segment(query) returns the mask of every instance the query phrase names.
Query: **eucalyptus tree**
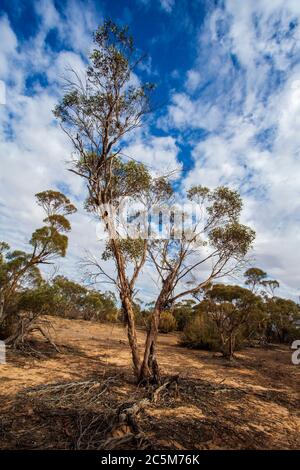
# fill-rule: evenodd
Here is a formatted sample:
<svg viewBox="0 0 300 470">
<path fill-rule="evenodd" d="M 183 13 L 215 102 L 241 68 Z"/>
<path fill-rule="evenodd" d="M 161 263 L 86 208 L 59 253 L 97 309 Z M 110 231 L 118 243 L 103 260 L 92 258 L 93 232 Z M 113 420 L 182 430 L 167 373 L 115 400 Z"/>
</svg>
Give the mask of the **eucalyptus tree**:
<svg viewBox="0 0 300 470">
<path fill-rule="evenodd" d="M 186 225 L 188 215 L 179 211 L 176 222 L 176 214 L 171 214 L 172 222 L 169 226 L 169 236 L 160 240 L 153 240 L 148 247 L 149 257 L 156 269 L 160 283 L 160 287 L 151 318 L 150 326 L 147 336 L 140 376 L 141 381 L 150 380 L 159 381 L 159 368 L 156 356 L 156 346 L 160 316 L 162 312 L 185 297 L 196 295 L 201 291 L 211 285 L 212 281 L 230 274 L 242 266 L 246 255 L 255 237 L 255 233 L 248 227 L 239 223 L 239 219 L 242 207 L 242 201 L 238 193 L 225 187 L 220 187 L 214 190 L 199 186 L 194 186 L 187 193 L 188 200 L 192 203 L 198 214 L 192 224 Z"/>
<path fill-rule="evenodd" d="M 107 237 L 106 247 L 101 260 L 94 261 L 99 273 L 115 284 L 118 289 L 127 329 L 135 376 L 142 382 L 152 374 L 157 377 L 156 368 L 155 350 L 160 312 L 169 304 L 189 294 L 193 295 L 215 278 L 229 272 L 232 268 L 225 269 L 230 260 L 240 261 L 247 251 L 254 237 L 253 231 L 237 223 L 241 202 L 237 195 L 223 187 L 212 193 L 207 188 L 193 188 L 189 193 L 189 197 L 208 202 L 207 213 L 209 217 L 204 232 L 208 238 L 205 242 L 200 239 L 200 233 L 194 233 L 190 239 L 176 240 L 173 235 L 169 240 L 150 240 L 145 232 L 136 238 L 127 233 L 122 237 L 119 232 L 118 215 L 121 200 L 130 197 L 133 203 L 138 202 L 148 208 L 156 201 L 160 206 L 172 200 L 172 189 L 166 178 L 154 178 L 141 163 L 123 158 L 127 135 L 142 125 L 144 116 L 150 111 L 150 95 L 154 85 L 132 80 L 134 69 L 142 60 L 126 27 L 119 27 L 107 20 L 94 34 L 94 48 L 83 80 L 75 73 L 75 79 L 67 82 L 67 91 L 53 112 L 60 121 L 63 129 L 73 143 L 74 151 L 71 170 L 86 182 L 87 192 L 86 209 L 97 215 L 104 224 Z M 135 284 L 148 257 L 154 263 L 162 281 L 162 287 L 151 316 L 151 325 L 147 337 L 142 362 L 137 340 L 134 307 Z M 209 261 L 213 263 L 212 271 L 199 281 L 194 278 L 194 286 L 187 286 L 178 294 L 173 293 L 184 280 L 191 283 L 191 279 L 202 264 Z M 199 250 L 194 248 L 192 242 L 199 244 L 207 243 L 212 250 L 210 254 L 205 254 L 204 259 L 193 261 Z M 111 276 L 103 270 L 102 261 L 108 259 L 114 260 L 116 275 Z"/>
<path fill-rule="evenodd" d="M 265 307 L 267 314 L 267 322 L 265 334 L 268 341 L 278 341 L 283 343 L 292 341 L 295 339 L 299 338 L 299 327 L 298 327 L 300 320 L 300 305 L 290 299 L 286 299 L 277 297 L 267 297 L 265 300 Z"/>
<path fill-rule="evenodd" d="M 267 280 L 266 279 L 261 282 L 261 285 L 263 288 L 262 294 L 266 297 L 268 298 L 268 297 L 272 299 L 275 297 L 275 292 L 280 286 L 279 282 L 275 279 Z"/>
<path fill-rule="evenodd" d="M 66 233 L 70 231 L 71 227 L 70 223 L 66 216 L 73 214 L 76 210 L 75 207 L 65 195 L 57 191 L 49 190 L 36 194 L 36 200 L 38 205 L 42 207 L 46 216 L 43 221 L 44 225 L 33 232 L 30 240 L 31 250 L 27 252 L 19 250 L 10 250 L 9 245 L 4 242 L 0 243 L 0 332 L 2 337 L 5 338 L 11 333 L 11 329 L 15 329 L 15 324 L 17 320 L 12 308 L 16 291 L 30 285 L 38 285 L 41 281 L 41 275 L 39 269 L 40 265 L 53 263 L 57 258 L 66 256 L 68 241 Z"/>
<path fill-rule="evenodd" d="M 137 51 L 126 27 L 119 27 L 111 21 L 107 21 L 94 33 L 94 46 L 84 79 L 80 79 L 78 74 L 74 74 L 75 79 L 67 82 L 67 92 L 55 109 L 54 113 L 73 144 L 75 152 L 71 171 L 85 180 L 88 193 L 86 209 L 98 215 L 105 224 L 108 240 L 104 257 L 111 257 L 115 264 L 117 276 L 112 282 L 116 282 L 128 331 L 128 337 L 131 350 L 135 375 L 139 377 L 140 361 L 132 301 L 135 282 L 145 261 L 147 240 L 128 238 L 124 240 L 118 236 L 118 229 L 116 219 L 112 213 L 120 205 L 120 198 L 129 197 L 134 198 L 140 193 L 149 189 L 151 184 L 151 178 L 144 165 L 131 161 L 124 161 L 123 149 L 125 145 L 125 137 L 142 125 L 143 118 L 150 110 L 150 96 L 154 84 L 138 82 L 136 86 L 133 78 L 135 69 L 143 58 Z M 133 274 L 128 275 L 128 265 L 133 266 Z"/>
<path fill-rule="evenodd" d="M 245 281 L 245 285 L 249 287 L 252 292 L 256 292 L 259 287 L 261 287 L 261 286 L 263 282 L 266 278 L 267 277 L 267 273 L 261 269 L 256 267 L 252 267 L 252 268 L 247 269 L 244 274 Z"/>
<path fill-rule="evenodd" d="M 206 293 L 202 308 L 206 313 L 210 321 L 212 321 L 216 330 L 219 341 L 222 354 L 230 359 L 233 358 L 236 347 L 236 341 L 239 334 L 243 335 L 242 329 L 247 327 L 248 322 L 260 315 L 262 311 L 262 301 L 260 297 L 256 295 L 251 291 L 242 287 L 233 285 L 216 284 Z"/>
</svg>

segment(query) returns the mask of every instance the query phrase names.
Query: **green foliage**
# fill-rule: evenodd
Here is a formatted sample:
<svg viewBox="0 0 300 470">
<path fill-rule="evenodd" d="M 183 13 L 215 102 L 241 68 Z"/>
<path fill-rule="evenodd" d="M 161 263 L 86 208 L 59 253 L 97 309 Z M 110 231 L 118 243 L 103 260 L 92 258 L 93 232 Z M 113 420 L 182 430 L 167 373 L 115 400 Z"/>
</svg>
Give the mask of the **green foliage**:
<svg viewBox="0 0 300 470">
<path fill-rule="evenodd" d="M 209 188 L 205 187 L 198 185 L 200 186 L 194 186 L 190 188 L 187 192 L 187 196 L 190 201 L 194 201 L 201 205 L 207 200 L 209 199 L 210 192 Z"/>
<path fill-rule="evenodd" d="M 68 245 L 68 240 L 67 236 L 60 233 L 59 234 L 58 230 L 54 227 L 45 226 L 35 230 L 32 235 L 30 242 L 34 249 L 34 252 L 37 253 L 40 258 L 40 263 L 47 263 L 48 259 L 56 257 L 65 257 Z"/>
<path fill-rule="evenodd" d="M 187 324 L 194 318 L 196 314 L 195 307 L 196 302 L 194 300 L 190 299 L 186 299 L 185 301 L 179 302 L 174 306 L 173 313 L 175 320 L 176 318 L 177 326 L 177 330 L 182 331 L 183 331 Z"/>
<path fill-rule="evenodd" d="M 115 159 L 112 166 L 112 175 L 111 184 L 113 189 L 112 192 L 112 196 L 113 200 L 124 197 L 129 197 L 134 198 L 143 191 L 149 190 L 151 182 L 151 177 L 146 167 L 141 163 L 131 160 L 124 162 L 119 159 Z"/>
<path fill-rule="evenodd" d="M 106 196 L 106 203 L 110 203 L 117 206 L 123 198 L 137 199 L 137 195 L 150 191 L 152 180 L 147 168 L 143 164 L 132 160 L 123 162 L 119 156 L 115 156 L 110 158 L 107 164 L 107 170 L 98 175 L 99 183 Z M 87 168 L 96 169 L 99 162 L 99 157 L 94 153 L 88 153 L 84 158 L 80 158 L 77 163 L 77 169 L 84 174 Z M 90 212 L 96 210 L 101 202 L 91 190 L 84 207 Z"/>
<path fill-rule="evenodd" d="M 299 336 L 300 306 L 291 300 L 274 296 L 274 290 L 280 286 L 276 280 L 266 280 L 267 274 L 259 268 L 250 268 L 245 273 L 246 283 L 252 290 L 245 289 L 239 286 L 219 284 L 213 286 L 205 292 L 204 299 L 197 305 L 193 307 L 194 317 L 190 314 L 190 319 L 185 325 L 180 343 L 186 346 L 220 351 L 226 356 L 232 356 L 234 351 L 250 341 L 256 341 L 288 343 Z M 261 295 L 254 294 L 258 286 L 262 286 L 266 289 L 261 291 Z M 176 305 L 173 312 L 176 312 Z M 187 310 L 187 319 L 189 315 Z"/>
<path fill-rule="evenodd" d="M 116 305 L 116 301 L 113 294 L 107 292 L 103 293 L 95 290 L 89 289 L 63 276 L 57 276 L 49 283 L 43 281 L 38 286 L 26 289 L 17 295 L 17 303 L 15 307 L 16 311 L 23 311 L 41 314 L 46 314 L 69 318 L 102 321 L 116 321 L 119 313 Z"/>
<path fill-rule="evenodd" d="M 212 245 L 216 249 L 225 256 L 229 256 L 232 254 L 233 257 L 245 256 L 252 244 L 255 238 L 255 232 L 248 227 L 237 222 L 234 222 L 223 227 L 217 227 L 212 229 L 209 234 L 209 238 Z"/>
<path fill-rule="evenodd" d="M 121 239 L 118 239 L 117 243 L 119 249 L 123 256 L 125 261 L 130 262 L 136 262 L 143 256 L 145 249 L 145 240 L 141 238 L 131 239 L 133 238 L 125 238 Z M 102 258 L 105 262 L 113 257 L 112 242 L 110 240 L 106 245 L 105 249 L 102 254 Z"/>
<path fill-rule="evenodd" d="M 204 300 L 199 305 L 197 309 L 197 320 L 193 320 L 185 327 L 182 342 L 186 345 L 201 347 L 208 349 L 218 350 L 222 352 L 224 356 L 232 357 L 236 349 L 241 346 L 242 342 L 246 339 L 247 330 L 246 326 L 257 317 L 257 313 L 262 309 L 262 304 L 261 299 L 253 294 L 250 290 L 237 286 L 219 284 L 214 286 L 206 292 Z M 200 331 L 196 330 L 200 327 Z"/>
<path fill-rule="evenodd" d="M 55 116 L 69 129 L 71 138 L 76 149 L 80 153 L 79 169 L 82 175 L 92 174 L 99 169 L 105 167 L 105 171 L 102 176 L 107 184 L 108 175 L 107 158 L 113 151 L 113 147 L 126 133 L 139 126 L 141 117 L 149 111 L 149 98 L 154 86 L 149 83 L 142 83 L 137 86 L 130 85 L 131 74 L 133 70 L 142 60 L 137 54 L 132 37 L 128 34 L 128 28 L 118 26 L 111 21 L 107 21 L 94 33 L 94 42 L 95 46 L 90 58 L 90 63 L 86 72 L 86 86 L 75 85 L 70 88 L 54 111 Z M 92 149 L 92 160 L 86 156 Z"/>
<path fill-rule="evenodd" d="M 296 326 L 296 322 L 300 320 L 300 306 L 291 300 L 290 299 L 276 298 L 266 299 L 265 308 L 267 321 L 266 334 L 268 341 L 271 341 L 283 343 L 288 343 L 299 338 L 299 330 Z"/>
<path fill-rule="evenodd" d="M 194 186 L 189 189 L 187 193 L 188 199 L 195 202 L 200 205 L 206 205 L 206 210 L 210 218 L 209 221 L 209 226 L 215 221 L 221 222 L 219 220 L 233 222 L 237 221 L 237 220 L 240 215 L 242 207 L 242 200 L 238 192 L 234 191 L 227 187 L 221 186 L 212 191 L 209 188 L 200 186 Z"/>
<path fill-rule="evenodd" d="M 277 280 L 266 279 L 268 274 L 259 268 L 254 267 L 247 270 L 244 274 L 245 280 L 245 284 L 250 287 L 253 292 L 258 290 L 258 286 L 263 288 L 261 292 L 263 296 L 268 297 L 274 297 L 275 293 L 275 290 L 279 288 L 280 284 Z"/>
<path fill-rule="evenodd" d="M 234 191 L 227 187 L 222 186 L 210 191 L 207 187 L 197 186 L 193 186 L 187 193 L 188 199 L 198 204 L 202 211 L 206 216 L 205 226 L 203 231 L 207 233 L 210 246 L 217 251 L 222 258 L 233 259 L 237 260 L 243 258 L 249 250 L 255 238 L 255 232 L 248 227 L 239 223 L 239 219 L 242 208 L 242 200 L 238 192 Z"/>
<path fill-rule="evenodd" d="M 19 299 L 24 290 L 30 288 L 39 288 L 42 282 L 39 265 L 50 263 L 56 258 L 65 256 L 68 244 L 68 237 L 63 232 L 69 231 L 71 227 L 66 215 L 74 213 L 76 209 L 70 202 L 68 198 L 60 192 L 50 190 L 36 194 L 37 203 L 42 207 L 45 212 L 46 216 L 44 220 L 45 225 L 35 230 L 32 235 L 29 243 L 32 247 L 32 251 L 28 252 L 17 250 L 11 250 L 7 244 L 3 242 L 0 245 L 0 330 L 3 330 L 3 325 L 7 322 L 6 318 L 16 310 Z M 13 318 L 10 318 L 9 323 L 13 325 Z"/>
<path fill-rule="evenodd" d="M 39 269 L 37 265 L 31 263 L 31 255 L 27 253 L 20 250 L 16 250 L 12 251 L 8 251 L 4 254 L 2 252 L 2 258 L 0 264 L 0 293 L 4 293 L 6 288 L 9 288 L 12 282 L 17 279 L 18 275 L 21 274 L 22 276 L 22 281 L 24 286 L 30 285 L 34 285 L 38 284 L 41 280 L 41 275 Z"/>
<path fill-rule="evenodd" d="M 41 282 L 40 285 L 33 287 L 17 293 L 16 298 L 17 302 L 15 307 L 17 311 L 29 312 L 35 314 L 51 314 L 55 307 L 55 303 L 54 294 L 52 286 L 45 282 Z"/>
<path fill-rule="evenodd" d="M 76 208 L 64 194 L 58 191 L 51 190 L 47 190 L 36 194 L 35 196 L 37 201 L 37 204 L 43 208 L 48 217 L 60 214 L 63 215 L 70 215 L 76 212 Z"/>
<path fill-rule="evenodd" d="M 69 221 L 62 215 L 58 214 L 54 214 L 44 219 L 44 222 L 51 227 L 55 228 L 58 232 L 68 232 L 71 230 L 71 226 Z"/>
<path fill-rule="evenodd" d="M 186 324 L 181 335 L 180 341 L 180 345 L 191 348 L 208 350 L 213 351 L 221 351 L 221 342 L 214 324 L 206 313 L 202 312 L 199 313 L 192 319 Z"/>
<path fill-rule="evenodd" d="M 217 303 L 229 302 L 238 308 L 247 308 L 253 305 L 258 302 L 259 298 L 254 295 L 251 291 L 242 287 L 235 285 L 215 284 L 206 294 L 206 298 L 211 300 Z"/>
<path fill-rule="evenodd" d="M 117 318 L 118 314 L 114 297 L 109 293 L 101 293 L 92 289 L 88 289 L 81 285 L 62 276 L 57 276 L 52 283 L 54 302 L 54 309 L 53 313 L 59 316 L 63 316 L 69 318 L 82 318 L 88 320 L 96 320 L 101 321 L 114 320 Z"/>
<path fill-rule="evenodd" d="M 208 208 L 208 212 L 213 218 L 218 219 L 223 218 L 223 219 L 227 218 L 229 221 L 234 222 L 237 220 L 240 215 L 242 207 L 242 200 L 238 192 L 234 191 L 227 187 L 218 187 L 217 189 L 210 193 L 209 200 L 210 204 Z"/>
<path fill-rule="evenodd" d="M 254 268 L 249 268 L 244 274 L 245 280 L 245 284 L 250 287 L 251 290 L 255 290 L 257 286 L 261 285 L 262 281 L 266 278 L 267 275 L 268 274 L 259 268 L 253 267 Z"/>
<path fill-rule="evenodd" d="M 165 311 L 161 313 L 159 323 L 159 331 L 162 333 L 168 333 L 176 330 L 177 326 L 177 324 L 176 320 L 174 316 L 171 312 L 167 311 Z"/>
<path fill-rule="evenodd" d="M 170 182 L 164 177 L 160 177 L 158 178 L 152 179 L 150 191 L 151 198 L 151 202 L 154 204 L 161 203 L 161 204 L 169 202 L 174 193 L 174 191 Z"/>
<path fill-rule="evenodd" d="M 47 216 L 44 220 L 45 225 L 43 227 L 36 229 L 31 238 L 30 243 L 33 247 L 33 258 L 39 263 L 46 263 L 50 259 L 65 256 L 68 244 L 68 237 L 60 232 L 69 232 L 71 228 L 70 221 L 64 216 L 70 215 L 76 212 L 76 208 L 64 194 L 58 191 L 48 190 L 36 194 L 37 204 L 41 206 L 45 212 Z"/>
<path fill-rule="evenodd" d="M 278 281 L 276 280 L 263 280 L 262 282 L 261 280 L 261 285 L 263 288 L 264 289 L 262 293 L 267 296 L 269 295 L 273 298 L 275 294 L 275 290 L 279 288 L 280 285 Z"/>
</svg>

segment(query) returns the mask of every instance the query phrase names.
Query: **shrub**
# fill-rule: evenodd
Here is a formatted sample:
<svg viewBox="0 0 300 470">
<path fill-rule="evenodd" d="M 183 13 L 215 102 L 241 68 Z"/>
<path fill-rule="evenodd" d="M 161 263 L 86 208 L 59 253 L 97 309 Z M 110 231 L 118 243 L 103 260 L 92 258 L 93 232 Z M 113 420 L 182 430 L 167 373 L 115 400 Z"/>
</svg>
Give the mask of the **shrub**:
<svg viewBox="0 0 300 470">
<path fill-rule="evenodd" d="M 191 348 L 222 352 L 223 356 L 228 356 L 228 344 L 224 345 L 221 340 L 220 334 L 213 319 L 205 312 L 201 312 L 187 324 L 181 336 L 180 343 L 183 346 Z M 242 329 L 236 333 L 235 340 L 235 350 L 239 350 L 242 346 L 245 339 L 244 332 Z"/>
<path fill-rule="evenodd" d="M 207 317 L 204 313 L 202 313 L 197 315 L 194 319 L 190 320 L 185 327 L 181 336 L 180 344 L 187 347 L 208 350 L 215 351 L 220 350 L 220 342 L 214 325 Z"/>
<path fill-rule="evenodd" d="M 177 330 L 179 331 L 183 331 L 186 325 L 190 322 L 192 318 L 194 318 L 196 314 L 195 307 L 196 302 L 193 300 L 190 299 L 183 301 L 176 304 L 173 311 L 173 314 L 176 320 L 177 324 Z"/>
<path fill-rule="evenodd" d="M 162 312 L 159 323 L 159 331 L 162 333 L 168 333 L 172 331 L 176 330 L 177 324 L 176 320 L 172 313 L 168 311 Z"/>
</svg>

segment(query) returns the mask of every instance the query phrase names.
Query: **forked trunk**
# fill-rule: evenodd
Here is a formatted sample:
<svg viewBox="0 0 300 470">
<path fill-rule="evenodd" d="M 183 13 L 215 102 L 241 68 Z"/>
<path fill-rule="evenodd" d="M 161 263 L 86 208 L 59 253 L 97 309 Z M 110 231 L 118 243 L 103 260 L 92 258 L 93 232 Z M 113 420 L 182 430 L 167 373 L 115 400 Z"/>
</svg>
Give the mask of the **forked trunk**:
<svg viewBox="0 0 300 470">
<path fill-rule="evenodd" d="M 144 352 L 144 355 L 139 377 L 139 383 L 149 382 L 159 384 L 160 382 L 160 375 L 158 363 L 156 356 L 156 352 L 158 332 L 160 316 L 165 307 L 171 291 L 172 291 L 172 283 L 175 271 L 173 271 L 164 282 L 161 292 L 157 299 L 151 318 L 150 327 L 147 334 Z"/>
<path fill-rule="evenodd" d="M 142 365 L 140 370 L 139 381 L 141 383 L 149 382 L 159 384 L 160 382 L 160 375 L 159 368 L 156 356 L 156 351 L 158 331 L 159 321 L 161 312 L 161 308 L 157 306 L 154 311 L 152 315 L 150 327 L 147 334 L 145 345 L 144 355 Z"/>
<path fill-rule="evenodd" d="M 112 237 L 112 247 L 118 272 L 120 295 L 121 302 L 126 321 L 128 338 L 129 344 L 131 351 L 134 374 L 137 381 L 139 378 L 141 363 L 139 351 L 136 331 L 135 316 L 133 308 L 132 295 L 132 289 L 126 275 L 126 267 L 124 259 L 118 240 Z M 110 233 L 113 233 L 113 228 L 110 226 Z"/>
</svg>

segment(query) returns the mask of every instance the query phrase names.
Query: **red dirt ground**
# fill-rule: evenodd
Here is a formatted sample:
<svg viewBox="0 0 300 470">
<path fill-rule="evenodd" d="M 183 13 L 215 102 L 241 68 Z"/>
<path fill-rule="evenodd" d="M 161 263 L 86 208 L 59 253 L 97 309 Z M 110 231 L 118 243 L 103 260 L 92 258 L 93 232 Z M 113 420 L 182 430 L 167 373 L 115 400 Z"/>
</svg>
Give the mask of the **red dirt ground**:
<svg viewBox="0 0 300 470">
<path fill-rule="evenodd" d="M 228 361 L 213 353 L 178 347 L 178 336 L 173 334 L 159 336 L 159 361 L 164 375 L 180 375 L 178 391 L 142 413 L 142 427 L 156 449 L 300 449 L 300 420 L 299 411 L 300 367 L 291 364 L 291 351 L 288 347 L 278 346 L 267 349 L 250 348 L 237 353 L 235 361 Z M 75 430 L 73 421 L 65 422 L 61 411 L 58 418 L 42 411 L 28 394 L 28 388 L 52 383 L 82 381 L 95 376 L 100 380 L 111 375 L 116 378 L 116 384 L 110 392 L 110 397 L 118 402 L 133 396 L 137 393 L 131 374 L 131 365 L 125 330 L 121 325 L 101 324 L 80 320 L 72 320 L 49 317 L 54 327 L 53 338 L 63 353 L 59 354 L 43 342 L 37 343 L 45 354 L 40 358 L 9 352 L 6 365 L 0 365 L 0 405 L 2 412 L 0 423 L 0 448 L 74 448 Z M 144 333 L 139 331 L 139 342 L 143 343 Z M 55 428 L 56 420 L 60 427 Z"/>
</svg>

